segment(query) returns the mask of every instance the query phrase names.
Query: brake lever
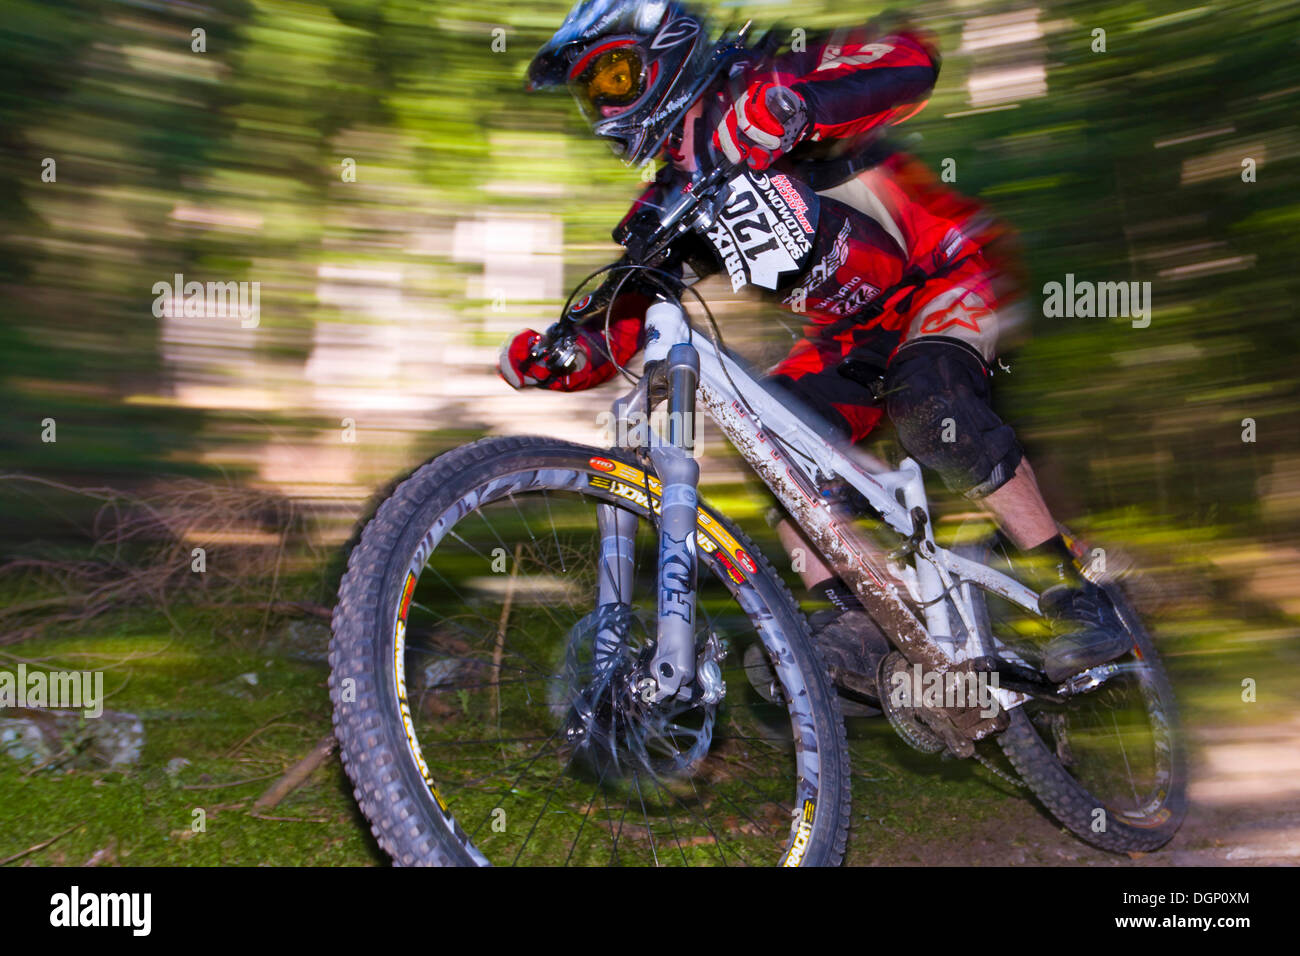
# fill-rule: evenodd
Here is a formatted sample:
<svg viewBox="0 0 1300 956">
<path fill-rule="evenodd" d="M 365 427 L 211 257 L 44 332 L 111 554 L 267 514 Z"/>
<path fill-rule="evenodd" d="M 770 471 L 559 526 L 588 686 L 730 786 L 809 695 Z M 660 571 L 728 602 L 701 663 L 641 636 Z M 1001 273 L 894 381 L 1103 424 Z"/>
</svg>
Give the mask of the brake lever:
<svg viewBox="0 0 1300 956">
<path fill-rule="evenodd" d="M 577 342 L 577 325 L 570 317 L 564 316 L 551 325 L 532 345 L 529 355 L 529 362 L 542 365 L 553 373 L 566 374 L 575 366 L 578 353 Z"/>
<path fill-rule="evenodd" d="M 717 188 L 744 165 L 723 162 L 713 167 L 699 180 L 691 184 L 679 203 L 664 216 L 660 224 L 647 240 L 644 251 L 636 257 L 642 265 L 650 263 L 690 226 L 682 224 L 685 217 L 704 203 L 717 201 Z M 574 369 L 578 356 L 577 323 L 566 314 L 552 325 L 534 342 L 529 355 L 530 363 L 541 364 L 553 373 L 565 374 Z"/>
</svg>

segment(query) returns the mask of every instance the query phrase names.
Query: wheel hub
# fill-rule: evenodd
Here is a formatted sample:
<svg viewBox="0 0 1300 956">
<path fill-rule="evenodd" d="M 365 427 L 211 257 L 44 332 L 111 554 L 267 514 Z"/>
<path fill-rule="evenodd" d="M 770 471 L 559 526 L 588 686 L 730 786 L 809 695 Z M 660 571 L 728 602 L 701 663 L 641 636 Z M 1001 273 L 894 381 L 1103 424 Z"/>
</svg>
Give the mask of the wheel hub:
<svg viewBox="0 0 1300 956">
<path fill-rule="evenodd" d="M 646 672 L 654 653 L 654 641 L 637 639 L 646 629 L 628 605 L 607 605 L 582 618 L 570 632 L 566 645 L 563 679 L 552 708 L 562 720 L 563 733 L 572 758 L 584 761 L 604 776 L 621 777 L 640 769 L 657 776 L 679 774 L 689 769 L 709 752 L 717 706 L 726 692 L 718 662 L 725 653 L 715 635 L 711 635 L 701 651 L 697 667 L 697 692 L 689 699 L 653 700 L 658 685 Z"/>
</svg>

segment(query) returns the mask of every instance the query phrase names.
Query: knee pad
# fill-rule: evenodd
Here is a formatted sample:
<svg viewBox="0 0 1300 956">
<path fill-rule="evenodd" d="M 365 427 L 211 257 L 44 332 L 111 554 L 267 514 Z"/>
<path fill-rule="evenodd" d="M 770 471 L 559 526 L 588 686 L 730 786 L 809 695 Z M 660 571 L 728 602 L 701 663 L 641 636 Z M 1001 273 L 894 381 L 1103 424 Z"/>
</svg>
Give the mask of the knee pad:
<svg viewBox="0 0 1300 956">
<path fill-rule="evenodd" d="M 949 489 L 970 498 L 982 498 L 1009 481 L 1024 454 L 1012 429 L 991 409 L 988 379 L 982 359 L 963 344 L 936 340 L 919 341 L 897 352 L 886 378 L 886 408 L 905 450 L 924 466 L 937 471 Z"/>
</svg>

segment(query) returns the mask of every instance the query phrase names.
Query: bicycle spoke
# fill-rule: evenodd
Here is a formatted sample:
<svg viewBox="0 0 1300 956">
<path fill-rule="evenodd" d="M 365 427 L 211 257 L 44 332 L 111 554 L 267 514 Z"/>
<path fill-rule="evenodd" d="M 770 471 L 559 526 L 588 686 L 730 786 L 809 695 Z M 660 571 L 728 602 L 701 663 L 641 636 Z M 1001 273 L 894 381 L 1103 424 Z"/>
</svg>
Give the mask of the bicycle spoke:
<svg viewBox="0 0 1300 956">
<path fill-rule="evenodd" d="M 562 864 L 730 865 L 772 862 L 789 837 L 761 822 L 773 813 L 786 814 L 794 790 L 777 799 L 762 790 L 794 786 L 796 754 L 791 733 L 768 729 L 745 706 L 772 707 L 758 698 L 736 699 L 719 715 L 697 703 L 639 701 L 626 676 L 653 650 L 656 607 L 633 607 L 622 576 L 630 566 L 634 588 L 650 597 L 656 593 L 658 535 L 642 513 L 612 561 L 601 560 L 598 509 L 607 503 L 590 495 L 542 490 L 512 490 L 481 501 L 449 528 L 424 561 L 409 606 L 405 667 L 414 723 L 431 774 L 469 842 L 496 861 L 517 865 Z M 712 593 L 734 600 L 710 570 L 701 565 L 697 641 L 736 634 L 739 648 L 753 641 L 753 624 L 735 604 L 724 614 Z M 706 792 L 697 778 L 714 747 L 725 742 L 763 755 L 755 781 L 721 757 L 726 779 Z M 602 575 L 624 610 L 602 651 L 593 640 L 604 624 L 596 615 L 595 598 Z M 718 667 L 727 680 L 745 681 L 743 663 L 730 650 Z M 752 851 L 764 843 L 770 850 L 766 861 Z M 503 576 L 502 551 L 510 562 Z"/>
</svg>

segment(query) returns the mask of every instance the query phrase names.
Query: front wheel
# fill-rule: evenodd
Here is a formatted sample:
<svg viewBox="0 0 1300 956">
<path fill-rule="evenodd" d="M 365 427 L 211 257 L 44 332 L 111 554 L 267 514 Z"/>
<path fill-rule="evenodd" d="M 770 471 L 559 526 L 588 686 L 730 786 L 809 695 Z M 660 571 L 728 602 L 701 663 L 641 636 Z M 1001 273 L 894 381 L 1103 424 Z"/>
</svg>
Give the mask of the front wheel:
<svg viewBox="0 0 1300 956">
<path fill-rule="evenodd" d="M 737 529 L 701 505 L 696 540 L 700 571 L 696 628 L 699 659 L 717 662 L 726 689 L 719 700 L 657 705 L 638 692 L 638 667 L 652 656 L 655 633 L 658 482 L 631 459 L 543 437 L 481 440 L 448 453 L 416 470 L 377 511 L 351 555 L 333 621 L 330 683 L 337 737 L 358 801 L 382 847 L 401 865 L 698 865 L 737 864 L 835 865 L 843 856 L 848 823 L 849 773 L 842 718 L 805 620 L 782 581 Z M 637 518 L 631 558 L 634 587 L 627 599 L 596 608 L 600 545 L 596 509 L 612 504 Z M 755 647 L 771 671 L 771 700 L 753 691 L 743 663 Z"/>
</svg>

